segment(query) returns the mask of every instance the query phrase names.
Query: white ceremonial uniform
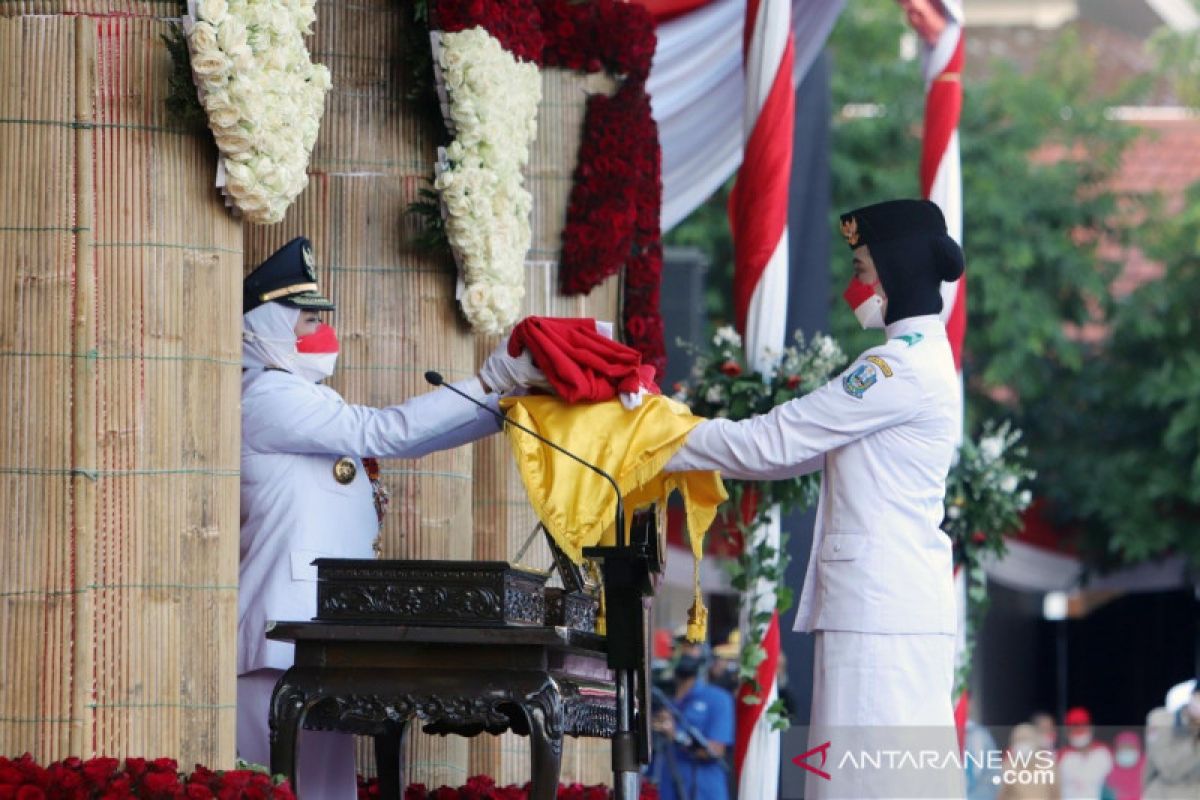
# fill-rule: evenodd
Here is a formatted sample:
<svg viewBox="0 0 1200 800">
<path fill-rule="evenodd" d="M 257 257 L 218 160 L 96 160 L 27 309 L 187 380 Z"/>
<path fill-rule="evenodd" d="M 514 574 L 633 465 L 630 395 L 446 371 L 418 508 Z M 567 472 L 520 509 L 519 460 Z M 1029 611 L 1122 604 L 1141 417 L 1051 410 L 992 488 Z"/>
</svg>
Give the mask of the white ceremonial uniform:
<svg viewBox="0 0 1200 800">
<path fill-rule="evenodd" d="M 950 539 L 942 530 L 945 484 L 961 427 L 961 392 L 943 322 L 935 315 L 909 317 L 886 326 L 887 343 L 864 352 L 842 375 L 815 391 L 747 421 L 709 420 L 695 427 L 666 470 L 718 470 L 731 479 L 784 479 L 823 469 L 812 549 L 793 630 L 816 633 L 810 748 L 830 740 L 826 771 L 843 752 L 885 743 L 892 749 L 958 751 L 953 725 L 952 700 L 956 622 Z M 955 769 L 923 770 L 905 775 L 881 769 L 853 769 L 845 765 L 827 780 L 810 772 L 807 777 L 806 798 L 963 797 L 962 771 Z"/>
<path fill-rule="evenodd" d="M 380 409 L 349 404 L 334 390 L 278 369 L 245 369 L 242 381 L 241 515 L 238 647 L 238 750 L 241 758 L 265 765 L 269 760 L 267 717 L 270 693 L 281 672 L 293 665 L 293 645 L 264 639 L 266 624 L 272 620 L 308 620 L 316 615 L 316 557 L 372 558 L 378 524 L 371 486 L 360 457 L 413 458 L 468 443 L 500 429 L 496 418 L 443 388 L 415 397 L 402 404 Z M 301 797 L 332 800 L 355 797 L 353 737 L 305 731 L 301 733 L 298 784 Z M 477 378 L 453 384 L 460 390 L 496 409 L 496 397 L 485 394 Z M 342 457 L 351 457 L 357 470 L 353 480 L 344 486 L 334 478 L 333 465 Z"/>
</svg>

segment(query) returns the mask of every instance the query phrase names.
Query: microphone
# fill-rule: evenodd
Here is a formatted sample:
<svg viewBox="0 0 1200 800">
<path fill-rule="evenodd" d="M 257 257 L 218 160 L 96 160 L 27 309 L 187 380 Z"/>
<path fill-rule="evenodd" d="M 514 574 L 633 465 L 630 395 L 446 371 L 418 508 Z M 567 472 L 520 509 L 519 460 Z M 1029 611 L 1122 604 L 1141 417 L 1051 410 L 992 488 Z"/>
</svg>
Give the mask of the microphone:
<svg viewBox="0 0 1200 800">
<path fill-rule="evenodd" d="M 610 474 L 534 431 L 509 419 L 504 415 L 460 390 L 454 386 L 445 382 L 444 378 L 440 373 L 431 370 L 424 373 L 426 381 L 436 387 L 442 387 L 451 391 L 493 415 L 500 421 L 502 426 L 506 424 L 514 427 L 530 435 L 559 452 L 565 455 L 603 477 L 610 483 L 616 495 L 617 504 L 616 513 L 617 541 L 619 546 L 625 547 L 625 516 L 622 496 L 616 481 Z"/>
</svg>

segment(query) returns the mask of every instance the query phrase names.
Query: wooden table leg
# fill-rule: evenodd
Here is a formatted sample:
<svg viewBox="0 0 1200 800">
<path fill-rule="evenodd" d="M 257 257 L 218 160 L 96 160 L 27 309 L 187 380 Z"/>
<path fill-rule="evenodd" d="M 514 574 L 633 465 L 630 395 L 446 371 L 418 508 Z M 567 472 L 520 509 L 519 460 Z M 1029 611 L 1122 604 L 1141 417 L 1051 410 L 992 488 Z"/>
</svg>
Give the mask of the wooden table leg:
<svg viewBox="0 0 1200 800">
<path fill-rule="evenodd" d="M 531 783 L 529 800 L 555 800 L 559 783 L 562 751 L 562 728 L 558 721 L 549 721 L 543 709 L 534 707 L 526 709 L 530 725 L 531 763 Z"/>
<path fill-rule="evenodd" d="M 403 744 L 407 728 L 407 722 L 401 722 L 390 733 L 374 736 L 376 766 L 379 782 L 381 800 L 401 800 L 404 788 L 404 771 L 402 761 Z"/>
<path fill-rule="evenodd" d="M 295 758 L 298 732 L 302 721 L 306 701 L 304 692 L 288 682 L 288 673 L 280 678 L 272 694 L 269 718 L 270 742 L 270 768 L 272 775 L 285 775 L 289 781 L 293 792 L 298 795 L 296 764 Z"/>
</svg>

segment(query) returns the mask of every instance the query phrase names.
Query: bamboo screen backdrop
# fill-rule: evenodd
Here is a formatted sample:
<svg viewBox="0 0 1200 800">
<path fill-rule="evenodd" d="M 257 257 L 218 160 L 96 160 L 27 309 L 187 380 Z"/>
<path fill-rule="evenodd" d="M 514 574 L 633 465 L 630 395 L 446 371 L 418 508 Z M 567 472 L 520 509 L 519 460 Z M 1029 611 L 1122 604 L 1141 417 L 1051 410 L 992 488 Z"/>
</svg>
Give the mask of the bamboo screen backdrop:
<svg viewBox="0 0 1200 800">
<path fill-rule="evenodd" d="M 31 752 L 43 761 L 69 754 L 166 755 L 223 766 L 232 763 L 238 514 L 241 229 L 210 190 L 216 160 L 210 140 L 174 129 L 164 112 L 169 59 L 159 37 L 167 28 L 156 16 L 175 13 L 175 4 L 16 2 L 0 2 L 0 515 L 0 754 Z"/>
</svg>

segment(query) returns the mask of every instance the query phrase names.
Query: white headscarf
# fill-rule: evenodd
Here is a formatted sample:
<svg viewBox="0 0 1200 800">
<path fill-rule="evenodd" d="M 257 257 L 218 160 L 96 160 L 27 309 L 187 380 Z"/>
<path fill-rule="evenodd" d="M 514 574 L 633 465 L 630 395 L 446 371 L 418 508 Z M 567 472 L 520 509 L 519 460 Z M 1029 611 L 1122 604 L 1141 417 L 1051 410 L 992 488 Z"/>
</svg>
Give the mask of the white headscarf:
<svg viewBox="0 0 1200 800">
<path fill-rule="evenodd" d="M 301 313 L 300 309 L 268 301 L 243 315 L 243 346 L 242 367 L 247 368 L 275 367 L 296 374 L 296 341 L 295 326 Z"/>
</svg>

